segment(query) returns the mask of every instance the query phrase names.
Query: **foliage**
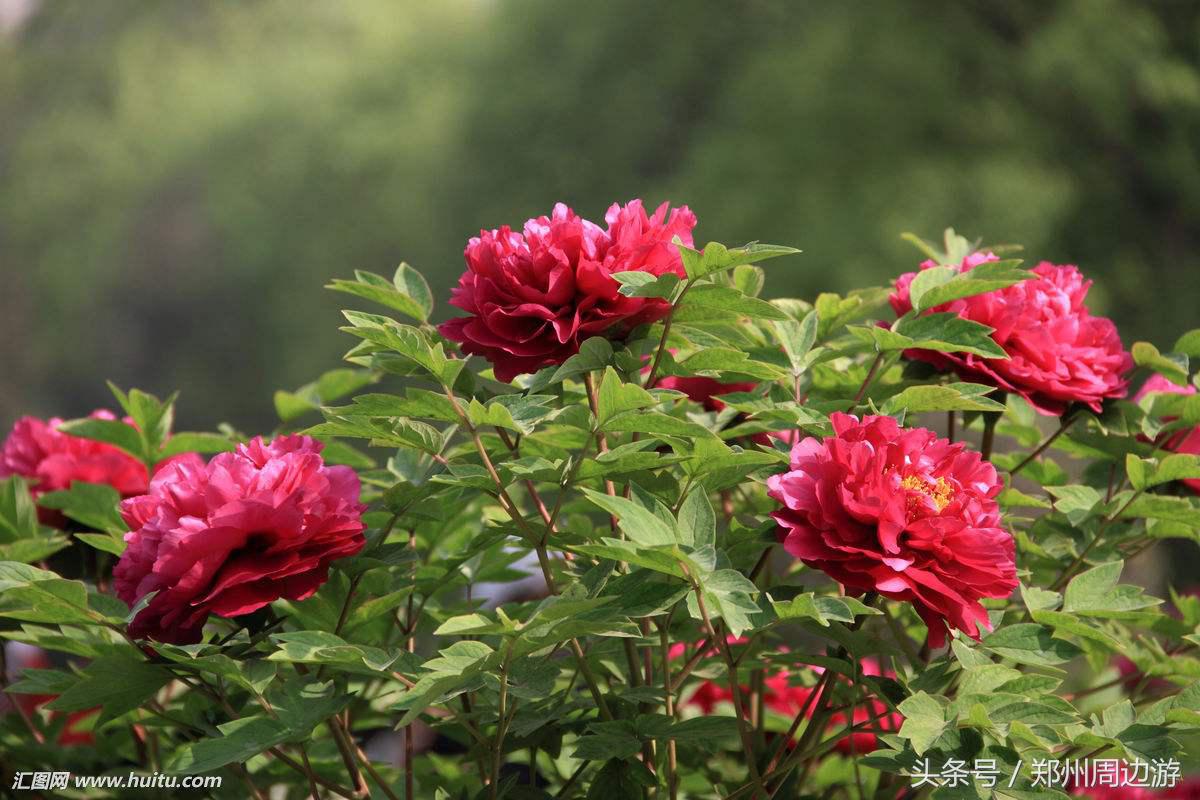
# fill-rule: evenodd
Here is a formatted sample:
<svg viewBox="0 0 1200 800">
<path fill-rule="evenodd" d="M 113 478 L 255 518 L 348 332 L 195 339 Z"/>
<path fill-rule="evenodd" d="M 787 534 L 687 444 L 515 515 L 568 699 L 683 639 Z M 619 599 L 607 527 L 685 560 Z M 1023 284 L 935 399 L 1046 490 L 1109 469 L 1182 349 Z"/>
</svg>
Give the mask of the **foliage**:
<svg viewBox="0 0 1200 800">
<path fill-rule="evenodd" d="M 571 359 L 509 384 L 495 382 L 483 363 L 460 359 L 429 323 L 433 295 L 415 269 L 403 264 L 392 279 L 363 271 L 330 287 L 404 316 L 345 310 L 349 366 L 275 398 L 282 432 L 302 430 L 327 442 L 326 460 L 354 466 L 363 484 L 367 544 L 357 555 L 335 562 L 323 587 L 304 600 L 278 600 L 255 614 L 212 619 L 203 642 L 179 645 L 129 639 L 129 624 L 149 598 L 131 609 L 108 593 L 112 557 L 124 547 L 115 491 L 83 482 L 38 501 L 70 518 L 65 534 L 46 525 L 21 477 L 0 483 L 0 636 L 54 653 L 58 667 L 26 669 L 8 693 L 56 697 L 45 706 L 2 717 L 0 748 L 21 768 L 125 772 L 138 769 L 224 775 L 223 796 L 344 796 L 469 798 L 818 796 L 835 788 L 850 797 L 892 796 L 906 787 L 917 759 L 991 758 L 1008 765 L 1077 754 L 1147 760 L 1179 757 L 1200 728 L 1200 603 L 1172 594 L 1172 608 L 1122 579 L 1127 561 L 1164 539 L 1199 540 L 1200 500 L 1178 481 L 1200 478 L 1200 458 L 1163 450 L 1175 433 L 1200 421 L 1185 394 L 1108 401 L 1099 415 L 1076 407 L 1046 431 L 1025 401 L 900 362 L 912 346 L 998 357 L 987 328 L 944 314 L 911 317 L 889 330 L 882 287 L 806 300 L 759 300 L 767 257 L 804 269 L 791 248 L 709 246 L 682 254 L 687 276 L 668 281 L 619 276 L 625 293 L 657 293 L 672 303 L 671 315 L 618 341 L 590 338 Z M 944 425 L 1000 468 L 1004 527 L 1015 536 L 1021 589 L 1011 597 L 984 601 L 992 630 L 977 641 L 956 630 L 946 649 L 922 647 L 926 626 L 905 600 L 850 596 L 779 547 L 765 480 L 787 469 L 789 442 L 831 434 L 830 413 L 889 414 L 905 425 Z M 70 423 L 71 432 L 116 444 L 152 464 L 185 449 L 227 450 L 237 432 L 171 434 L 173 400 L 112 388 L 135 425 Z M 1167 352 L 1140 346 L 1142 367 L 1194 384 L 1195 331 Z M 991 291 L 1026 277 L 1013 261 L 975 280 L 927 281 L 939 300 Z M 673 376 L 755 387 L 723 395 L 715 410 L 658 381 Z M 96 709 L 92 744 L 51 748 L 66 713 Z M 402 768 L 368 754 L 369 744 L 395 727 L 410 745 Z M 769 701 L 770 693 L 795 690 L 812 701 L 787 715 Z M 840 749 L 851 730 L 875 734 L 870 755 Z M 1038 796 L 1026 766 L 1005 796 Z M 417 730 L 432 730 L 441 746 L 420 754 L 412 743 Z M 696 698 L 715 686 L 729 699 L 705 710 Z M 504 593 L 532 576 L 538 584 L 527 599 Z M 1135 667 L 1129 680 L 1116 670 L 1120 657 Z M 765 688 L 782 673 L 791 689 Z"/>
</svg>

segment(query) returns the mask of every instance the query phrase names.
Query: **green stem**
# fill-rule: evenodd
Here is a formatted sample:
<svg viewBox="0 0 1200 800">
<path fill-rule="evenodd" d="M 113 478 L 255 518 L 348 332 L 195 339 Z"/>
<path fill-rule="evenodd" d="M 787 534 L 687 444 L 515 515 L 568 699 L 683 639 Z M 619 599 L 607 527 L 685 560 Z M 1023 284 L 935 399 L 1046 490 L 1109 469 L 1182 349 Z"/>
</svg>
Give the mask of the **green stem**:
<svg viewBox="0 0 1200 800">
<path fill-rule="evenodd" d="M 683 289 L 674 301 L 670 312 L 664 321 L 663 329 L 652 366 L 643 388 L 650 389 L 654 388 L 662 358 L 665 351 L 673 320 L 674 311 L 684 297 L 691 285 L 690 281 L 685 283 Z"/>
<path fill-rule="evenodd" d="M 990 461 L 993 450 L 996 426 L 1000 418 L 1000 413 L 996 412 L 983 412 L 983 431 L 980 448 L 981 455 L 984 460 Z"/>
<path fill-rule="evenodd" d="M 1079 414 L 1074 414 L 1064 417 L 1060 422 L 1060 427 L 1048 437 L 1010 471 L 1010 475 L 1015 476 L 1054 443 L 1081 415 Z"/>
</svg>

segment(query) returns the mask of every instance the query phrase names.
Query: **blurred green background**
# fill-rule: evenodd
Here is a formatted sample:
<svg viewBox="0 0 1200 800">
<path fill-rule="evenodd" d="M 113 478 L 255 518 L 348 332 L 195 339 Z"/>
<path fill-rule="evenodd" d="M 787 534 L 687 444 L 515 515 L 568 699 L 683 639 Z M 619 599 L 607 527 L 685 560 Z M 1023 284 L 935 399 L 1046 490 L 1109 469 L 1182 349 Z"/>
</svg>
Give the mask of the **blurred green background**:
<svg viewBox="0 0 1200 800">
<path fill-rule="evenodd" d="M 23 412 L 74 416 L 109 402 L 103 379 L 162 393 L 183 388 L 180 416 L 185 429 L 227 420 L 248 430 L 271 426 L 273 389 L 295 387 L 336 364 L 351 340 L 335 331 L 347 298 L 321 290 L 325 280 L 362 268 L 387 273 L 403 258 L 426 273 L 442 301 L 462 268 L 461 247 L 480 228 L 519 223 L 561 199 L 595 220 L 613 200 L 688 203 L 700 217 L 697 239 L 739 243 L 753 239 L 800 246 L 805 254 L 769 268 L 768 294 L 804 296 L 889 280 L 918 261 L 902 230 L 936 238 L 945 225 L 992 242 L 1023 242 L 1030 258 L 1079 263 L 1096 281 L 1091 305 L 1119 321 L 1126 344 L 1143 337 L 1169 347 L 1178 332 L 1200 324 L 1200 3 L 1188 2 L 927 0 L 923 2 L 636 2 L 287 0 L 0 0 L 0 424 Z"/>
</svg>

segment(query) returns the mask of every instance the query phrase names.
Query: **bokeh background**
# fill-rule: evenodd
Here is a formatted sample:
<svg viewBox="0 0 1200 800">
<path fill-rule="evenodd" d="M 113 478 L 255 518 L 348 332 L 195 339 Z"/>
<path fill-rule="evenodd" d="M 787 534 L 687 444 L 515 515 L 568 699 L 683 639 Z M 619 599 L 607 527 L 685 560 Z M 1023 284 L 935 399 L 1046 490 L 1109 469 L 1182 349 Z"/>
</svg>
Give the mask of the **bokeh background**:
<svg viewBox="0 0 1200 800">
<path fill-rule="evenodd" d="M 697 239 L 737 243 L 756 239 L 801 247 L 805 254 L 769 267 L 768 294 L 808 296 L 887 280 L 917 263 L 903 230 L 935 238 L 946 225 L 991 242 L 1022 242 L 1031 258 L 1078 263 L 1096 279 L 1092 307 L 1117 319 L 1127 344 L 1145 338 L 1166 346 L 1200 318 L 1200 5 L 1179 0 L 769 2 L 477 0 L 398 2 L 394 0 L 0 0 L 0 425 L 25 412 L 74 416 L 110 403 L 103 380 L 163 393 L 181 387 L 180 426 L 194 429 L 226 420 L 248 431 L 272 425 L 272 390 L 296 387 L 336 364 L 352 342 L 336 330 L 346 298 L 321 289 L 326 280 L 360 268 L 387 273 L 402 259 L 424 271 L 441 299 L 462 268 L 461 247 L 479 228 L 523 221 L 562 200 L 596 220 L 610 202 L 637 197 L 691 204 L 700 217 Z"/>
</svg>

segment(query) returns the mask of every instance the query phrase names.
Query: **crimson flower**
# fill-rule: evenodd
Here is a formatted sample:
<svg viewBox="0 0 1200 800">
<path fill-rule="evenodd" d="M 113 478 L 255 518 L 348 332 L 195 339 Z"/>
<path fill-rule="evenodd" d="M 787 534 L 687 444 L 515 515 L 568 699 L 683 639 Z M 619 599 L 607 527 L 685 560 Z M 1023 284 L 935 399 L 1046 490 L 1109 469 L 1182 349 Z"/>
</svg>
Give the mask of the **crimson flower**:
<svg viewBox="0 0 1200 800">
<path fill-rule="evenodd" d="M 450 320 L 438 327 L 443 336 L 460 344 L 464 353 L 483 356 L 492 363 L 497 378 L 503 381 L 561 363 L 577 352 L 581 341 L 596 335 L 623 335 L 639 324 L 657 321 L 669 312 L 669 304 L 663 299 L 621 296 L 614 273 L 636 271 L 658 276 L 668 273 L 685 276 L 674 236 L 690 247 L 696 216 L 685 206 L 671 210 L 666 202 L 649 216 L 638 199 L 622 207 L 614 203 L 606 213 L 607 231 L 577 215 L 564 204 L 556 204 L 550 217 L 542 216 L 527 221 L 521 233 L 506 226 L 472 237 L 464 251 L 467 267 L 449 301 L 470 315 Z"/>
<path fill-rule="evenodd" d="M 805 438 L 792 448 L 790 471 L 768 478 L 769 495 L 782 505 L 774 514 L 786 550 L 809 566 L 829 574 L 853 594 L 876 592 L 888 598 L 911 602 L 928 627 L 931 647 L 944 645 L 948 625 L 977 638 L 979 625 L 990 630 L 988 617 L 979 599 L 1007 597 L 1016 587 L 1015 546 L 1011 535 L 1001 527 L 996 496 L 1004 487 L 993 466 L 960 443 L 952 443 L 923 428 L 904 429 L 890 416 L 867 416 L 861 419 L 840 412 L 830 416 L 835 434 L 825 439 Z"/>
<path fill-rule="evenodd" d="M 1007 392 L 1019 394 L 1044 415 L 1061 416 L 1072 403 L 1081 403 L 1098 412 L 1104 399 L 1125 397 L 1127 389 L 1126 374 L 1134 367 L 1131 355 L 1124 349 L 1115 325 L 1107 318 L 1092 316 L 1084 303 L 1091 284 L 1075 266 L 1041 262 L 1031 271 L 1038 276 L 1009 287 L 953 301 L 929 309 L 927 313 L 950 312 L 993 328 L 992 338 L 1008 354 L 1008 359 L 990 359 L 973 354 L 910 350 L 904 355 L 929 363 L 942 370 L 955 372 L 965 380 L 991 385 Z M 913 310 L 908 290 L 917 273 L 912 271 L 899 277 L 889 300 L 898 316 Z M 993 253 L 975 253 L 966 257 L 957 269 L 966 273 L 982 263 L 998 260 Z M 931 259 L 920 264 L 922 270 L 937 266 Z"/>
</svg>

